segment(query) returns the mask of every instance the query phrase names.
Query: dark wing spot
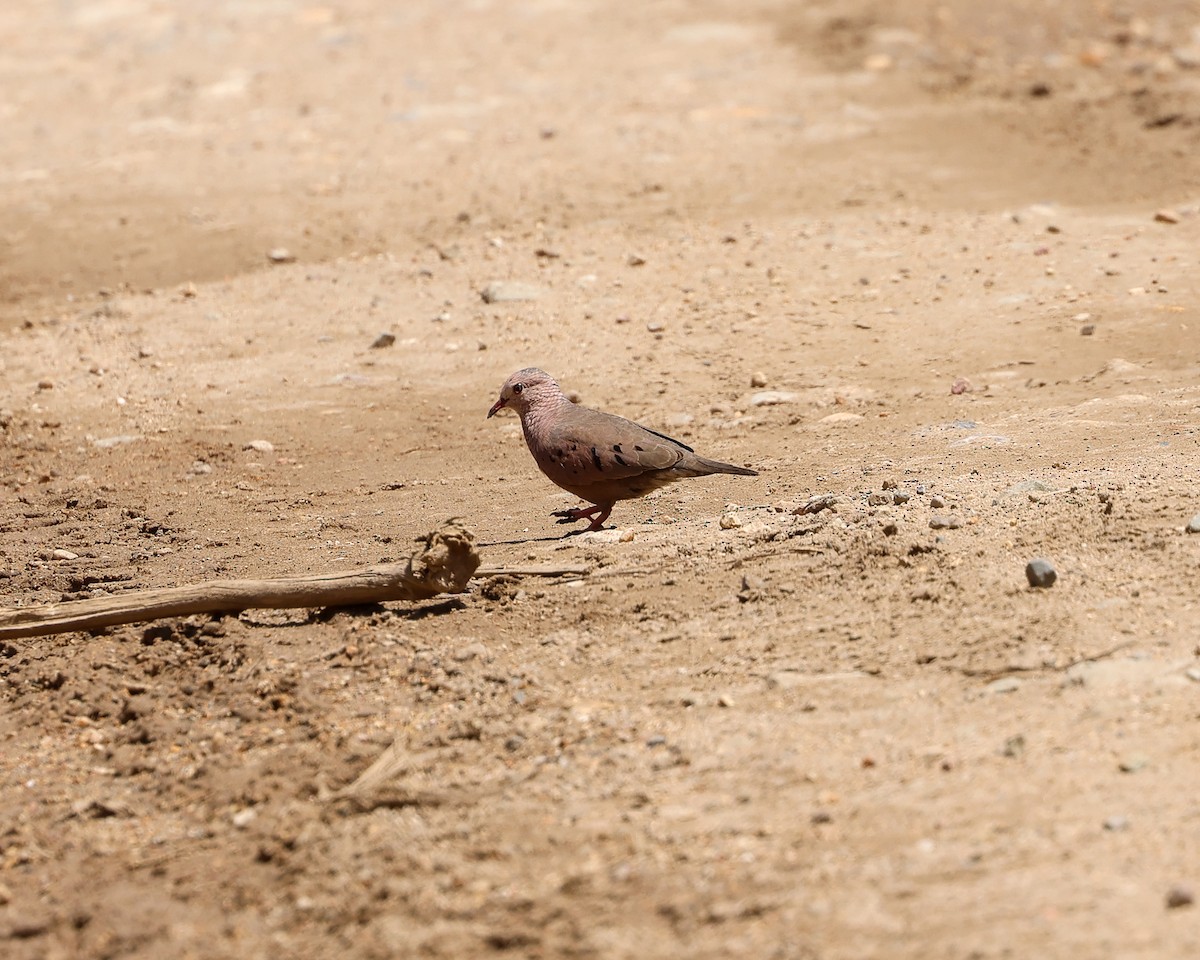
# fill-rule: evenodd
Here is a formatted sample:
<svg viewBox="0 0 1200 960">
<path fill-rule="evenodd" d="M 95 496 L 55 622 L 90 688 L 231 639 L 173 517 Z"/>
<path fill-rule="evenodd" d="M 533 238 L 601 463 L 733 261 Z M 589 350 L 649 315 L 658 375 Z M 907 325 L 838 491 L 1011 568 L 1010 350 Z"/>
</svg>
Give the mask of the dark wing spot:
<svg viewBox="0 0 1200 960">
<path fill-rule="evenodd" d="M 627 462 L 619 454 L 615 454 L 614 458 L 619 465 L 623 466 L 627 466 Z"/>
<path fill-rule="evenodd" d="M 612 450 L 616 453 L 621 453 L 621 448 L 620 444 L 614 444 Z"/>
<path fill-rule="evenodd" d="M 635 445 L 634 447 L 635 451 L 640 452 L 644 452 L 644 448 L 643 447 L 639 445 Z"/>
<path fill-rule="evenodd" d="M 557 448 L 552 451 L 552 455 L 555 459 L 559 459 L 561 460 L 563 456 L 563 452 L 561 448 Z"/>
<path fill-rule="evenodd" d="M 594 445 L 591 449 L 592 460 L 593 464 L 598 471 L 603 471 L 604 467 L 599 455 L 597 449 Z"/>
</svg>

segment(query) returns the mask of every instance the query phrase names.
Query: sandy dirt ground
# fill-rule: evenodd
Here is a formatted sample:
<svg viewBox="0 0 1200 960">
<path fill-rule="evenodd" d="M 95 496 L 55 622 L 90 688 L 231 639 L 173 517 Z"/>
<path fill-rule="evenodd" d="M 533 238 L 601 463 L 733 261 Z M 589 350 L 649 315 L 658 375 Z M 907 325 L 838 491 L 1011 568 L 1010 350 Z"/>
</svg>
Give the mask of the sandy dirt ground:
<svg viewBox="0 0 1200 960">
<path fill-rule="evenodd" d="M 479 578 L 462 596 L 344 611 L 256 611 L 0 642 L 0 954 L 9 959 L 346 957 L 1185 958 L 1200 948 L 1200 535 L 1186 532 L 1200 501 L 1200 5 L 1061 3 L 512 0 L 170 3 L 165 0 L 45 1 L 0 9 L 0 606 L 16 607 L 223 578 L 318 573 L 408 556 L 414 538 L 456 515 L 475 533 L 485 565 L 584 567 L 582 576 Z M 538 474 L 512 417 L 484 418 L 508 373 L 536 363 L 586 403 L 634 418 L 761 475 L 693 480 L 616 508 L 606 531 L 566 537 L 548 514 L 577 503 Z M 352 804 L 336 796 L 390 747 L 395 774 Z M 1052 588 L 1031 589 L 1024 567 L 1040 557 L 1058 571 Z"/>
</svg>

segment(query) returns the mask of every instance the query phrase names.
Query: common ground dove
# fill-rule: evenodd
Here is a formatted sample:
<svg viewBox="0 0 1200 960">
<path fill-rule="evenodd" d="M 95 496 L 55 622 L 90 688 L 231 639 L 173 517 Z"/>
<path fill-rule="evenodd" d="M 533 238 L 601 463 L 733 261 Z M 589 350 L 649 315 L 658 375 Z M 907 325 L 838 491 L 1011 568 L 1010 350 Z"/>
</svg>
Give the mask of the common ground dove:
<svg viewBox="0 0 1200 960">
<path fill-rule="evenodd" d="M 600 530 L 617 500 L 638 498 L 677 480 L 714 474 L 757 475 L 757 471 L 701 457 L 688 445 L 621 417 L 577 405 L 564 395 L 557 382 L 544 371 L 531 367 L 515 372 L 502 386 L 499 398 L 487 413 L 489 418 L 506 406 L 519 414 L 526 443 L 540 469 L 553 483 L 595 506 L 555 512 L 561 524 L 590 518 L 589 531 Z"/>
</svg>

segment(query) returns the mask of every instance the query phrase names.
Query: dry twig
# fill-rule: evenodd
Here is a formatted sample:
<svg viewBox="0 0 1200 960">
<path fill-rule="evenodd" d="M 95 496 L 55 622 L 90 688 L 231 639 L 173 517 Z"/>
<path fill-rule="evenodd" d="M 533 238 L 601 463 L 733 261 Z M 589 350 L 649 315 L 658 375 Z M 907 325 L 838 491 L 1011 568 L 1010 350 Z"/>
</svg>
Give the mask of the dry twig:
<svg viewBox="0 0 1200 960">
<path fill-rule="evenodd" d="M 478 568 L 480 562 L 473 534 L 453 520 L 417 540 L 424 545 L 405 562 L 318 575 L 258 580 L 229 580 L 137 591 L 110 596 L 25 608 L 0 609 L 0 640 L 92 629 L 169 617 L 205 613 L 234 612 L 254 608 L 277 608 L 340 606 L 403 600 L 420 601 L 440 594 L 461 592 Z"/>
</svg>

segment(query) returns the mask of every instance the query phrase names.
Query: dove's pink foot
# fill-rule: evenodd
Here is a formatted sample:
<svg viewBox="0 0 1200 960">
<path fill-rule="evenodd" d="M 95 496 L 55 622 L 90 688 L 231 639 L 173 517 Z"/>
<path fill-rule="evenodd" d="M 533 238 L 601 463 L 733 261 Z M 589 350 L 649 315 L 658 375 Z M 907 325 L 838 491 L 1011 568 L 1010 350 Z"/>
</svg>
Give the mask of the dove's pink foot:
<svg viewBox="0 0 1200 960">
<path fill-rule="evenodd" d="M 607 505 L 599 504 L 586 508 L 573 508 L 552 513 L 552 516 L 559 517 L 558 524 L 572 523 L 582 519 L 591 518 L 591 522 L 586 531 L 597 531 L 602 529 L 603 524 L 610 514 L 612 509 L 612 504 Z"/>
</svg>

